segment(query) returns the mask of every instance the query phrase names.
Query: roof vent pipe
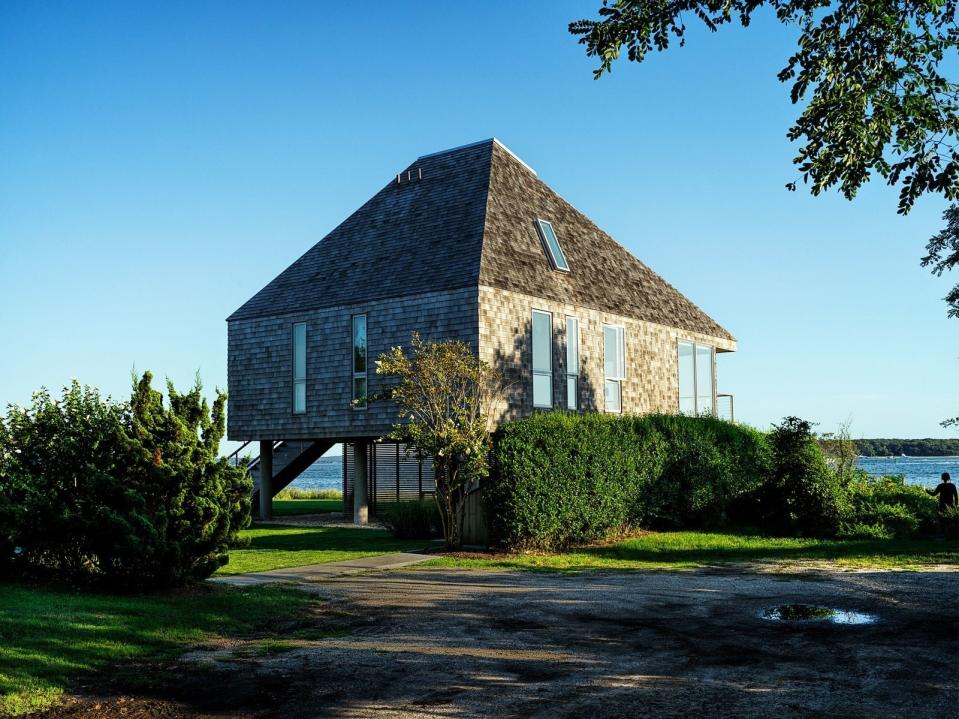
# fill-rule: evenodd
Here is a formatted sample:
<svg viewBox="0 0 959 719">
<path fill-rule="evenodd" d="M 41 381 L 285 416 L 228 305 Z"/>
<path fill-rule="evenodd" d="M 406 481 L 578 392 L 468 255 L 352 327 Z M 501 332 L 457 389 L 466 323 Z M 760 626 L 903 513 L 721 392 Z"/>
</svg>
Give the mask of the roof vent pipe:
<svg viewBox="0 0 959 719">
<path fill-rule="evenodd" d="M 418 168 L 415 170 L 408 170 L 405 174 L 401 173 L 396 176 L 396 180 L 398 185 L 420 180 L 422 179 L 422 168 Z"/>
</svg>

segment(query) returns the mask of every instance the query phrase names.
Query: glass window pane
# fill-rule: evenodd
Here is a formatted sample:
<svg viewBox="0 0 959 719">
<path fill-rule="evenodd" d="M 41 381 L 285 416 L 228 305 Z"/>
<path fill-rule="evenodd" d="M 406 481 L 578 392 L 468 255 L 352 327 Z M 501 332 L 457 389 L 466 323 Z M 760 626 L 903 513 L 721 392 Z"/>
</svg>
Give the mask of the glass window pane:
<svg viewBox="0 0 959 719">
<path fill-rule="evenodd" d="M 566 372 L 569 374 L 578 374 L 579 370 L 579 340 L 578 319 L 567 316 L 566 323 L 567 358 L 566 359 L 567 367 Z"/>
<path fill-rule="evenodd" d="M 353 399 L 358 400 L 360 404 L 365 404 L 365 398 L 367 394 L 367 382 L 366 378 L 354 378 L 353 383 Z"/>
<path fill-rule="evenodd" d="M 606 380 L 604 393 L 605 397 L 605 407 L 607 412 L 621 412 L 621 387 L 619 382 L 614 380 Z"/>
<path fill-rule="evenodd" d="M 533 374 L 533 401 L 534 407 L 552 407 L 552 395 L 551 376 L 548 374 Z"/>
<path fill-rule="evenodd" d="M 305 412 L 306 408 L 306 385 L 305 381 L 296 381 L 294 384 L 294 412 L 299 413 Z"/>
<path fill-rule="evenodd" d="M 569 269 L 567 261 L 551 224 L 539 219 L 538 224 L 552 261 L 554 265 L 559 269 L 565 270 Z"/>
<path fill-rule="evenodd" d="M 534 371 L 552 373 L 551 360 L 551 315 L 534 311 L 532 315 L 532 365 Z"/>
<path fill-rule="evenodd" d="M 694 345 L 689 342 L 679 342 L 678 349 L 680 412 L 686 414 L 695 414 L 696 410 L 694 393 L 695 389 L 694 376 L 695 367 L 694 354 Z"/>
<path fill-rule="evenodd" d="M 709 346 L 696 345 L 696 382 L 697 406 L 696 410 L 698 414 L 712 414 L 713 409 L 712 398 L 713 385 L 712 378 L 712 350 Z"/>
<path fill-rule="evenodd" d="M 294 379 L 305 379 L 306 375 L 306 327 L 305 323 L 298 323 L 293 325 L 293 343 L 294 347 L 293 352 L 293 373 Z"/>
<path fill-rule="evenodd" d="M 615 328 L 607 326 L 603 328 L 604 338 L 604 369 L 605 377 L 610 378 L 616 378 L 616 337 Z"/>
<path fill-rule="evenodd" d="M 353 368 L 355 373 L 367 372 L 367 346 L 366 315 L 358 315 L 353 317 L 353 344 L 354 364 Z"/>
<path fill-rule="evenodd" d="M 623 328 L 610 326 L 604 326 L 604 372 L 606 378 L 615 379 L 625 379 L 624 341 Z"/>
<path fill-rule="evenodd" d="M 567 377 L 567 408 L 571 410 L 577 409 L 577 395 L 578 379 L 574 376 Z"/>
</svg>

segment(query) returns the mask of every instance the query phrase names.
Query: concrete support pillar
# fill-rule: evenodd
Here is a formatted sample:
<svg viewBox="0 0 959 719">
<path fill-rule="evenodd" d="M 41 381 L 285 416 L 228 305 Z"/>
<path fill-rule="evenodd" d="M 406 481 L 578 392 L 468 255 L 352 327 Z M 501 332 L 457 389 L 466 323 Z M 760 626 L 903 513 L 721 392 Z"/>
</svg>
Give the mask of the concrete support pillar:
<svg viewBox="0 0 959 719">
<path fill-rule="evenodd" d="M 273 440 L 260 441 L 259 484 L 259 516 L 262 521 L 272 519 L 272 501 L 273 493 L 272 489 L 273 469 Z"/>
<path fill-rule="evenodd" d="M 368 473 L 368 454 L 370 443 L 365 441 L 358 441 L 353 444 L 353 466 L 354 470 L 353 485 L 353 523 L 359 525 L 366 525 L 368 521 L 368 499 L 367 495 Z"/>
</svg>

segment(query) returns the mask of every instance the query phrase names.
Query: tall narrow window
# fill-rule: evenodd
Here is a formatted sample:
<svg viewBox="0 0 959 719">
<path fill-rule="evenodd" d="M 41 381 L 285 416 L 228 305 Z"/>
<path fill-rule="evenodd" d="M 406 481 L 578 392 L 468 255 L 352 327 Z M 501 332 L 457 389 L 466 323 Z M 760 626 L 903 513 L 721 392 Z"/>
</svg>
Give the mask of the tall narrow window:
<svg viewBox="0 0 959 719">
<path fill-rule="evenodd" d="M 292 325 L 293 341 L 293 392 L 292 401 L 294 414 L 303 414 L 306 410 L 306 323 L 296 323 Z"/>
<path fill-rule="evenodd" d="M 568 264 L 553 227 L 550 222 L 537 218 L 536 223 L 538 231 L 551 263 L 554 269 L 568 272 L 569 268 Z"/>
<path fill-rule="evenodd" d="M 365 408 L 367 403 L 367 315 L 353 315 L 352 388 L 353 407 L 358 408 Z"/>
<path fill-rule="evenodd" d="M 533 408 L 552 408 L 552 314 L 533 309 L 532 316 L 532 359 L 533 381 Z"/>
<path fill-rule="evenodd" d="M 567 409 L 574 410 L 578 408 L 579 347 L 579 332 L 578 319 L 573 317 L 566 317 L 566 374 L 567 396 Z"/>
<path fill-rule="evenodd" d="M 691 342 L 680 341 L 678 347 L 679 396 L 679 407 L 681 414 L 696 414 L 695 369 L 695 345 Z"/>
<path fill-rule="evenodd" d="M 624 327 L 604 325 L 603 329 L 604 337 L 604 372 L 605 376 L 604 389 L 605 408 L 607 412 L 622 413 L 622 382 L 625 378 L 625 352 Z"/>
<path fill-rule="evenodd" d="M 696 407 L 697 414 L 713 415 L 713 372 L 712 347 L 696 344 L 696 394 L 697 398 Z"/>
<path fill-rule="evenodd" d="M 681 340 L 678 344 L 679 398 L 679 411 L 684 414 L 714 415 L 715 411 L 714 394 L 714 349 L 709 346 Z"/>
</svg>

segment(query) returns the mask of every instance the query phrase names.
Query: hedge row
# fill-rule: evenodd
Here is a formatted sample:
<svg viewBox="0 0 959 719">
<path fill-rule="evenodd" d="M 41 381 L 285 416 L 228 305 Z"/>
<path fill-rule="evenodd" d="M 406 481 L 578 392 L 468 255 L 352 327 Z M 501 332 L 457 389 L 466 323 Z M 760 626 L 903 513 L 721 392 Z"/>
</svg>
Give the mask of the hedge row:
<svg viewBox="0 0 959 719">
<path fill-rule="evenodd" d="M 658 415 L 613 417 L 599 414 L 542 413 L 501 427 L 494 441 L 493 472 L 485 495 L 493 518 L 493 531 L 496 542 L 516 548 L 556 549 L 601 538 L 628 527 L 714 526 L 725 522 L 725 513 L 734 498 L 757 490 L 770 469 L 772 459 L 770 445 L 764 433 L 709 417 Z"/>
</svg>

